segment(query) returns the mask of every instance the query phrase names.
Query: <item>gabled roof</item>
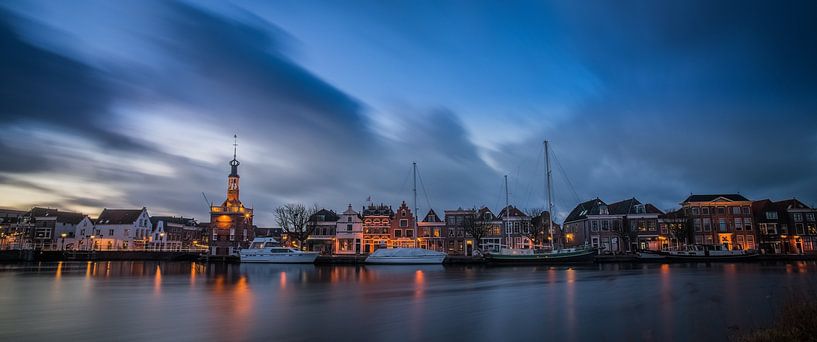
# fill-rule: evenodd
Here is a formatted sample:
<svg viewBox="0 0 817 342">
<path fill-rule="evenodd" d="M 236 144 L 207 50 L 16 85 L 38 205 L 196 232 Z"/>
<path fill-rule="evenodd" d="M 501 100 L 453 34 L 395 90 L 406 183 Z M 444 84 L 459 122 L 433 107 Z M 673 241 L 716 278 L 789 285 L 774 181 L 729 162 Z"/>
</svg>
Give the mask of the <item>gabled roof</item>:
<svg viewBox="0 0 817 342">
<path fill-rule="evenodd" d="M 96 224 L 131 224 L 135 222 L 145 208 L 139 209 L 109 209 L 105 208 L 96 221 Z"/>
<path fill-rule="evenodd" d="M 798 200 L 794 198 L 791 199 L 774 202 L 773 203 L 775 206 L 783 210 L 794 209 L 811 209 L 810 207 Z"/>
<path fill-rule="evenodd" d="M 477 217 L 481 218 L 479 219 L 484 219 L 486 213 L 490 215 L 489 219 L 493 220 L 496 217 L 489 208 L 485 207 L 481 207 L 477 212 Z"/>
<path fill-rule="evenodd" d="M 339 220 L 339 217 L 334 211 L 325 209 L 321 209 L 315 213 L 311 216 L 310 215 L 309 221 L 335 222 Z M 318 220 L 318 216 L 322 216 L 321 215 L 323 216 L 323 220 Z"/>
<path fill-rule="evenodd" d="M 684 208 L 678 208 L 680 209 L 673 210 L 668 212 L 664 214 L 660 214 L 659 217 L 661 219 L 686 219 L 687 217 L 686 212 L 682 209 Z"/>
<path fill-rule="evenodd" d="M 725 199 L 729 201 L 749 201 L 747 198 L 739 194 L 707 194 L 705 195 L 691 195 L 685 200 L 681 203 L 696 202 L 709 202 L 714 201 L 720 198 Z"/>
<path fill-rule="evenodd" d="M 587 215 L 598 215 L 600 211 L 599 207 L 607 204 L 598 198 L 596 198 L 579 204 L 573 209 L 565 220 L 565 222 L 569 222 L 579 220 L 587 217 Z"/>
<path fill-rule="evenodd" d="M 351 204 L 349 204 L 347 210 L 346 210 L 341 214 L 346 215 L 352 215 L 359 216 L 359 213 L 354 210 L 353 209 Z"/>
<path fill-rule="evenodd" d="M 511 205 L 509 205 L 509 206 L 502 209 L 498 215 L 498 217 L 528 217 L 526 214 L 517 208 Z M 510 213 L 506 215 L 506 212 Z"/>
<path fill-rule="evenodd" d="M 422 221 L 423 222 L 443 222 L 432 208 L 429 211 Z"/>
<path fill-rule="evenodd" d="M 52 217 L 57 216 L 58 210 L 58 209 L 47 208 L 37 207 L 33 207 L 29 212 L 29 216 L 34 218 L 39 217 Z"/>
<path fill-rule="evenodd" d="M 196 226 L 199 224 L 192 218 L 179 217 L 169 216 L 154 216 L 150 218 L 151 223 L 155 228 L 159 221 L 163 221 L 166 223 L 171 223 L 190 226 Z"/>
<path fill-rule="evenodd" d="M 652 204 L 643 204 L 635 198 L 625 200 L 609 204 L 608 209 L 609 213 L 613 215 L 647 214 L 663 214 L 663 212 Z M 644 209 L 643 213 L 638 212 L 638 205 L 643 205 Z"/>
<path fill-rule="evenodd" d="M 82 221 L 86 216 L 86 215 L 80 213 L 68 212 L 58 211 L 56 217 L 57 215 L 57 222 L 76 225 Z"/>
</svg>

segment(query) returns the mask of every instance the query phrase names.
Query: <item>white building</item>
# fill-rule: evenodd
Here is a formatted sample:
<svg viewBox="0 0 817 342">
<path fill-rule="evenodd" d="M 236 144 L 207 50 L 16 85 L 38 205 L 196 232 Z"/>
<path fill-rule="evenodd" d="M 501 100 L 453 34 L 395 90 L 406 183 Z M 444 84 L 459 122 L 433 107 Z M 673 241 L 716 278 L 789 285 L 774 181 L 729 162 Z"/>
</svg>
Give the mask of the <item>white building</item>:
<svg viewBox="0 0 817 342">
<path fill-rule="evenodd" d="M 336 237 L 334 250 L 335 254 L 347 255 L 358 254 L 362 254 L 363 228 L 363 222 L 358 212 L 354 211 L 350 203 L 347 209 L 339 217 L 336 223 Z"/>
<path fill-rule="evenodd" d="M 144 249 L 149 239 L 152 228 L 147 209 L 143 207 L 142 209 L 104 209 L 97 220 L 95 225 L 94 234 L 90 238 L 94 241 L 93 249 L 97 250 L 120 249 Z"/>
</svg>

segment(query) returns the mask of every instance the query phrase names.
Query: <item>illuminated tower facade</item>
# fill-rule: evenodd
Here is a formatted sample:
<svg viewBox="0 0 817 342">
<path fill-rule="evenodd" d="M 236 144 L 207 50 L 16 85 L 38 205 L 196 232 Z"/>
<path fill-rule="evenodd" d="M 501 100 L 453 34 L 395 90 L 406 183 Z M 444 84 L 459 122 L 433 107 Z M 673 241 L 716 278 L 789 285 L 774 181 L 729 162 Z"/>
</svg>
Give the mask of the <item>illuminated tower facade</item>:
<svg viewBox="0 0 817 342">
<path fill-rule="evenodd" d="M 226 200 L 220 205 L 210 205 L 210 214 L 211 218 L 210 231 L 211 236 L 210 243 L 210 254 L 216 256 L 224 256 L 237 255 L 238 249 L 247 247 L 254 236 L 253 225 L 253 209 L 244 206 L 239 197 L 239 180 L 238 167 L 240 163 L 237 159 L 237 141 L 234 145 L 234 158 L 230 162 L 231 172 L 228 176 L 227 193 Z"/>
</svg>

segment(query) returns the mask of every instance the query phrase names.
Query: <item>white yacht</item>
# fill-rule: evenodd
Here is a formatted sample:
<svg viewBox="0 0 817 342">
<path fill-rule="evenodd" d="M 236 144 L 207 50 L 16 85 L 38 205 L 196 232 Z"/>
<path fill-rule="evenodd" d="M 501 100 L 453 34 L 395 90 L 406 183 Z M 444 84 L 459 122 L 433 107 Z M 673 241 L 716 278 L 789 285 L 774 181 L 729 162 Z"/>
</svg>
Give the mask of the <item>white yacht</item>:
<svg viewBox="0 0 817 342">
<path fill-rule="evenodd" d="M 306 252 L 298 250 L 294 248 L 284 247 L 273 238 L 269 237 L 255 238 L 252 242 L 249 248 L 240 250 L 239 254 L 242 263 L 314 263 L 319 254 L 318 252 Z"/>
<path fill-rule="evenodd" d="M 377 250 L 366 258 L 365 263 L 370 264 L 442 264 L 447 255 L 446 253 L 419 248 L 386 248 Z"/>
</svg>

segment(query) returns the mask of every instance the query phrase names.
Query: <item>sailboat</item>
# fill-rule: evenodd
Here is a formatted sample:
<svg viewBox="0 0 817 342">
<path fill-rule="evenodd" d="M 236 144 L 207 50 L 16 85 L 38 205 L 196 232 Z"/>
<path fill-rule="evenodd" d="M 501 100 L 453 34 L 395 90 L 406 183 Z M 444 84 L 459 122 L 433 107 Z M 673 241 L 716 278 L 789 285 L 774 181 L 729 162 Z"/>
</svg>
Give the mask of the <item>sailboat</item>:
<svg viewBox="0 0 817 342">
<path fill-rule="evenodd" d="M 365 263 L 370 264 L 390 264 L 394 265 L 399 264 L 442 264 L 447 256 L 447 253 L 419 248 L 395 247 L 393 248 L 379 249 L 366 258 Z M 413 184 L 414 206 L 414 222 L 413 227 L 415 234 L 418 232 L 417 225 L 418 212 L 417 201 L 417 171 L 416 162 L 413 165 L 413 176 L 414 180 Z"/>
<path fill-rule="evenodd" d="M 555 244 L 553 222 L 552 214 L 553 210 L 552 197 L 552 186 L 551 182 L 552 178 L 548 148 L 548 141 L 544 140 L 544 149 L 546 165 L 546 180 L 547 186 L 546 197 L 548 209 L 548 227 L 550 238 L 550 251 L 538 251 L 534 249 L 503 248 L 497 253 L 488 253 L 486 256 L 487 261 L 491 263 L 504 264 L 549 264 L 570 263 L 593 262 L 597 251 L 595 248 L 582 247 L 564 248 Z M 505 220 L 509 214 L 509 205 L 507 185 L 507 176 L 505 176 L 506 202 L 506 213 L 503 219 L 503 225 L 505 225 Z"/>
</svg>

